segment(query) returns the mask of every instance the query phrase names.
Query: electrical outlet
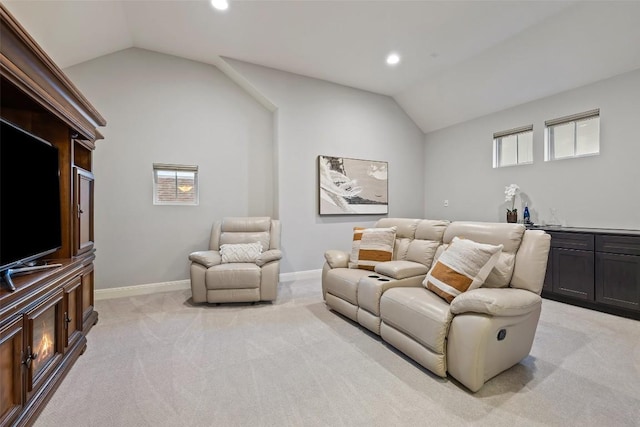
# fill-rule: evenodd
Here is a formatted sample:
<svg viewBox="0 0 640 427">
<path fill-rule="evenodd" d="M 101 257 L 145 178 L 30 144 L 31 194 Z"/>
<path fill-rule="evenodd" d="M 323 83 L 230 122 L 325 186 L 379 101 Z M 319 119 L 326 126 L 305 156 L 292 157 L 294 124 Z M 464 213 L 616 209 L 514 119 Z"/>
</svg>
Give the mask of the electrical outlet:
<svg viewBox="0 0 640 427">
<path fill-rule="evenodd" d="M 449 200 L 445 199 L 444 202 L 444 207 L 448 207 L 449 205 Z"/>
</svg>

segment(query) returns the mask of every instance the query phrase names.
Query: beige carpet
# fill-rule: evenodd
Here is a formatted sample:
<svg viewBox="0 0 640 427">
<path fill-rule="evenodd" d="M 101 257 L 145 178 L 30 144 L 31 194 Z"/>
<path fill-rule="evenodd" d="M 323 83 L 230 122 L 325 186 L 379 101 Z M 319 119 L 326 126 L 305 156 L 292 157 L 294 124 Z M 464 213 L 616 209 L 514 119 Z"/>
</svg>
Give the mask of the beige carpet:
<svg viewBox="0 0 640 427">
<path fill-rule="evenodd" d="M 412 425 L 421 426 L 525 426 L 546 425 L 569 426 L 640 426 L 640 322 L 612 316 L 545 300 L 534 346 L 529 358 L 487 383 L 479 392 L 473 395 L 453 380 L 435 377 L 357 325 L 328 310 L 322 302 L 319 279 L 280 283 L 278 300 L 274 304 L 205 306 L 193 306 L 189 303 L 190 291 L 180 291 L 97 302 L 100 320 L 89 335 L 87 352 L 79 359 L 34 426 L 384 426 Z"/>
</svg>

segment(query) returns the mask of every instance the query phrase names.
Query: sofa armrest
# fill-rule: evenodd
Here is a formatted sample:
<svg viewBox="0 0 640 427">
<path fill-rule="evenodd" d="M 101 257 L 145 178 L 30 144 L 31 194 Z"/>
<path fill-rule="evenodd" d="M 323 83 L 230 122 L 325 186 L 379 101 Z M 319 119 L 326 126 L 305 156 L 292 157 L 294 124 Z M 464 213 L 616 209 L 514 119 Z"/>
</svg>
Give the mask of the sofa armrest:
<svg viewBox="0 0 640 427">
<path fill-rule="evenodd" d="M 479 288 L 459 294 L 451 303 L 450 309 L 453 314 L 460 314 L 470 312 L 478 313 L 496 316 L 517 316 L 526 314 L 533 311 L 541 305 L 541 297 L 535 293 L 521 289 L 505 288 Z"/>
<path fill-rule="evenodd" d="M 526 230 L 515 258 L 515 265 L 511 282 L 511 287 L 528 290 L 539 295 L 541 293 L 545 276 L 550 247 L 551 236 L 541 230 Z"/>
<path fill-rule="evenodd" d="M 282 254 L 281 250 L 277 249 L 271 249 L 261 253 L 259 257 L 255 260 L 256 265 L 261 267 L 266 264 L 270 262 L 279 260 L 282 258 Z"/>
<path fill-rule="evenodd" d="M 189 260 L 196 263 L 200 264 L 208 268 L 216 265 L 221 264 L 221 256 L 219 251 L 208 250 L 210 251 L 200 251 L 194 252 L 189 255 Z"/>
<path fill-rule="evenodd" d="M 378 263 L 375 268 L 376 273 L 398 280 L 416 276 L 425 275 L 429 269 L 423 264 L 416 262 L 400 260 L 390 261 Z"/>
<path fill-rule="evenodd" d="M 343 251 L 339 250 L 327 250 L 324 255 L 327 262 L 331 268 L 347 268 L 349 261 L 350 257 L 348 252 Z"/>
</svg>

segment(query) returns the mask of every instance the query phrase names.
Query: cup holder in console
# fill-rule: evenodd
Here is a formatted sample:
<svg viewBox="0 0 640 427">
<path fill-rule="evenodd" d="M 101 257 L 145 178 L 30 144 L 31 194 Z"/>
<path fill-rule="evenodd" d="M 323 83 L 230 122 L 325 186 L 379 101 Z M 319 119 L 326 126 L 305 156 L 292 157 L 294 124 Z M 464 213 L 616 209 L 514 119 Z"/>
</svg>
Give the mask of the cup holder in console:
<svg viewBox="0 0 640 427">
<path fill-rule="evenodd" d="M 379 276 L 375 275 L 370 275 L 367 277 L 372 278 L 381 278 Z"/>
</svg>

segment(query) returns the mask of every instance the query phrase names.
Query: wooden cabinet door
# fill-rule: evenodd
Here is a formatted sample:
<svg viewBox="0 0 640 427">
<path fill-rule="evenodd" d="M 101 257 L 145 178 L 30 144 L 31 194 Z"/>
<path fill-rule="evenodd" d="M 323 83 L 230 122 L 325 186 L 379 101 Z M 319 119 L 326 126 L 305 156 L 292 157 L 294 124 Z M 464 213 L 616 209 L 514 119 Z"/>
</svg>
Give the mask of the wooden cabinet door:
<svg viewBox="0 0 640 427">
<path fill-rule="evenodd" d="M 596 253 L 596 301 L 605 304 L 630 309 L 636 311 L 640 311 L 640 256 L 605 253 Z"/>
<path fill-rule="evenodd" d="M 78 167 L 74 167 L 74 208 L 75 212 L 74 219 L 74 255 L 76 256 L 93 249 L 94 243 L 93 207 L 94 201 L 94 178 L 93 174 Z"/>
<path fill-rule="evenodd" d="M 26 329 L 26 351 L 24 357 L 26 369 L 26 384 L 27 400 L 31 399 L 38 390 L 46 384 L 51 375 L 56 369 L 62 359 L 63 349 L 63 291 L 61 289 L 24 314 Z"/>
<path fill-rule="evenodd" d="M 77 339 L 81 337 L 83 328 L 82 297 L 83 299 L 82 288 L 82 280 L 79 275 L 64 286 L 64 312 L 63 316 L 64 326 L 64 343 L 65 351 Z"/>
<path fill-rule="evenodd" d="M 594 252 L 590 251 L 575 250 L 554 247 L 552 250 L 552 258 L 553 292 L 563 295 L 589 301 L 594 301 Z"/>
<path fill-rule="evenodd" d="M 94 309 L 94 272 L 93 263 L 84 269 L 81 274 L 81 299 L 82 301 L 81 306 L 82 329 L 85 335 L 98 320 L 98 314 Z"/>
<path fill-rule="evenodd" d="M 12 423 L 21 412 L 25 399 L 23 367 L 23 345 L 24 347 L 23 320 L 21 316 L 0 329 L 0 425 L 12 425 Z"/>
</svg>

